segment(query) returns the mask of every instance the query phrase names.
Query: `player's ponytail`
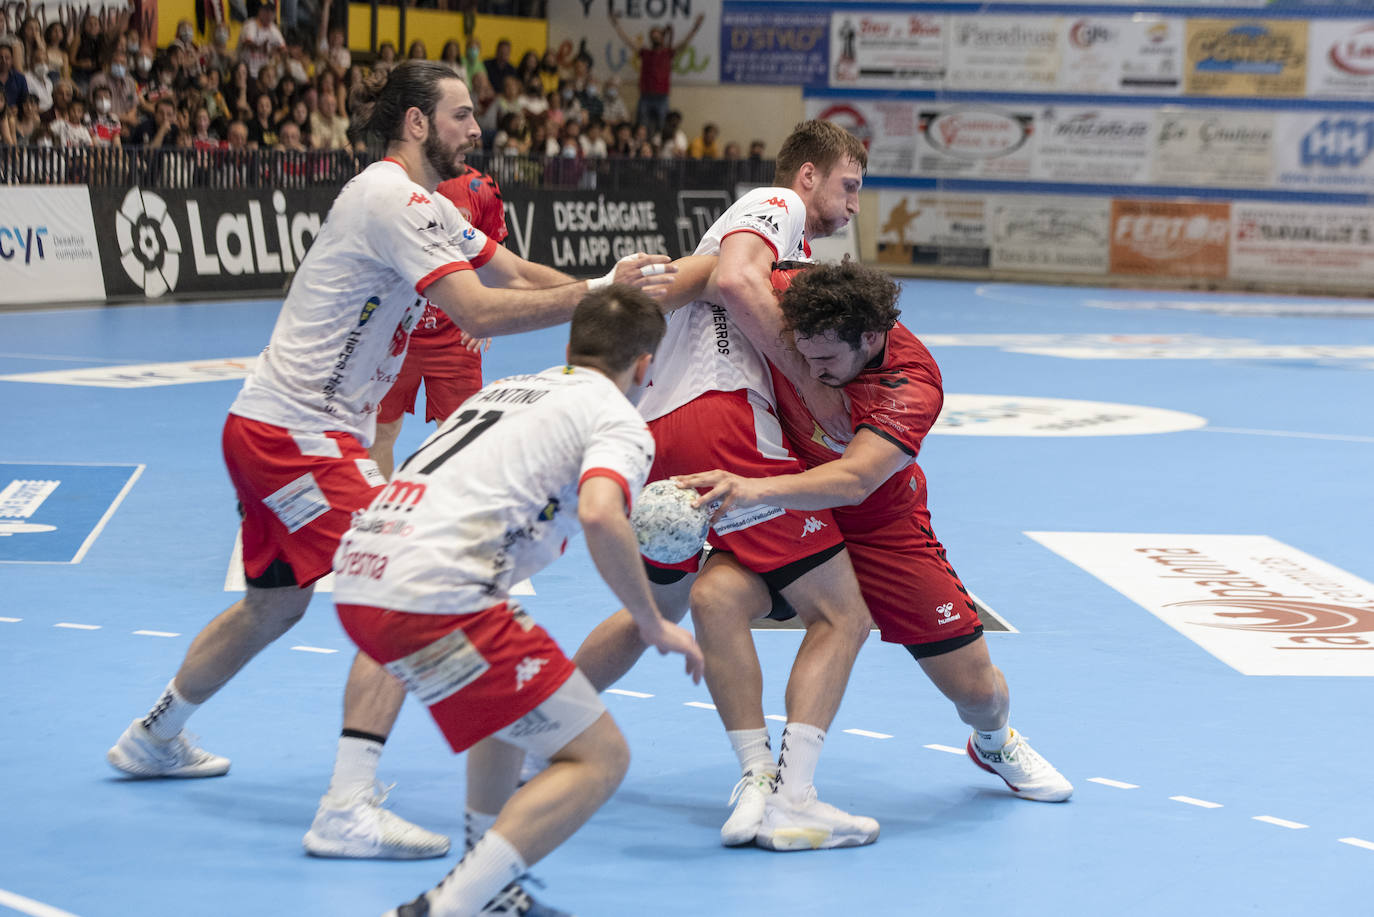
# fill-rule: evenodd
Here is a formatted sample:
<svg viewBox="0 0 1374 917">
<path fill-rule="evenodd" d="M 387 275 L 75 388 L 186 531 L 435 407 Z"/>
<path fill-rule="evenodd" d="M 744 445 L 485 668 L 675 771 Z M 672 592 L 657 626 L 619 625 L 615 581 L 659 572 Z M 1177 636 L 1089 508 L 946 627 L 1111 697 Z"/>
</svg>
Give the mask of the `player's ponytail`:
<svg viewBox="0 0 1374 917">
<path fill-rule="evenodd" d="M 459 78 L 448 65 L 436 61 L 406 60 L 387 72 L 370 76 L 350 97 L 351 120 L 349 130 L 350 142 L 386 143 L 400 138 L 406 112 L 411 108 L 418 108 L 428 118 L 433 117 L 441 91 L 441 81 Z"/>
</svg>

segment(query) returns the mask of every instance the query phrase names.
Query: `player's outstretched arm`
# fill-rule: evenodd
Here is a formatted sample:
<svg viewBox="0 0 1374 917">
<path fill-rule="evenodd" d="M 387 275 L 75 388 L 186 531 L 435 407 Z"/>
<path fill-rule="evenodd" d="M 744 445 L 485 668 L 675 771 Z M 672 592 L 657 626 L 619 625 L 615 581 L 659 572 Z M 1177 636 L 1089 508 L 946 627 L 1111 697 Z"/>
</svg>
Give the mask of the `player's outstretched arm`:
<svg viewBox="0 0 1374 917">
<path fill-rule="evenodd" d="M 454 271 L 444 275 L 424 289 L 423 293 L 461 328 L 476 338 L 510 334 L 547 327 L 568 321 L 576 304 L 597 284 L 622 283 L 641 289 L 653 296 L 661 295 L 671 283 L 674 271 L 666 256 L 637 254 L 620 260 L 609 275 L 594 281 L 574 281 L 537 289 L 495 289 L 485 284 L 478 272 L 469 270 Z M 523 269 L 504 260 L 531 264 L 499 247 L 483 271 L 499 260 L 503 263 L 485 276 L 496 278 L 518 276 Z M 663 272 L 646 274 L 640 268 L 651 265 L 663 267 Z"/>
<path fill-rule="evenodd" d="M 719 499 L 721 504 L 713 517 L 713 521 L 735 506 L 770 505 L 786 509 L 815 510 L 856 505 L 863 502 L 889 478 L 910 464 L 913 456 L 868 428 L 859 430 L 840 458 L 796 474 L 749 478 L 718 470 L 676 476 L 672 480 L 681 487 L 710 488 L 693 503 L 699 508 Z"/>
<path fill-rule="evenodd" d="M 670 285 L 658 301 L 665 315 L 682 306 L 699 299 L 719 298 L 714 282 L 714 272 L 719 259 L 714 255 L 688 255 L 671 262 L 677 271 Z"/>
<path fill-rule="evenodd" d="M 699 684 L 705 670 L 702 652 L 689 632 L 664 619 L 654 602 L 639 553 L 638 544 L 628 518 L 624 493 L 619 483 L 607 477 L 595 476 L 585 480 L 579 491 L 578 512 L 590 553 L 598 572 L 635 621 L 641 638 L 663 654 L 671 652 L 684 655 L 686 672 Z"/>
</svg>

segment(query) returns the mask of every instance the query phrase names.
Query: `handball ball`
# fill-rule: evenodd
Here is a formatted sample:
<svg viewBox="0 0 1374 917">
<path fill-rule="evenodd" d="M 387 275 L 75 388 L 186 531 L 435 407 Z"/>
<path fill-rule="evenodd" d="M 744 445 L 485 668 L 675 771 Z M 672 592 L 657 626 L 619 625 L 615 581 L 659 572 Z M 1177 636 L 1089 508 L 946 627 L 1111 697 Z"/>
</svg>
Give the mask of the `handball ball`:
<svg viewBox="0 0 1374 917">
<path fill-rule="evenodd" d="M 679 488 L 668 479 L 651 482 L 641 492 L 632 509 L 630 521 L 635 531 L 641 553 L 657 563 L 674 564 L 689 560 L 702 550 L 709 531 L 711 511 L 710 507 L 693 508 L 692 503 L 699 497 L 696 490 Z"/>
</svg>

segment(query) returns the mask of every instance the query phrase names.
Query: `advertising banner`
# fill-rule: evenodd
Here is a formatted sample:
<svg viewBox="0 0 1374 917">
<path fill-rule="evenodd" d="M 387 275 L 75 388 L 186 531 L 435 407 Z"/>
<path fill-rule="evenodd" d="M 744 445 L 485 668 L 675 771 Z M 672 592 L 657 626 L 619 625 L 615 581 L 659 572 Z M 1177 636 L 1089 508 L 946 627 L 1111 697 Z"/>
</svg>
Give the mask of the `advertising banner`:
<svg viewBox="0 0 1374 917">
<path fill-rule="evenodd" d="M 1149 181 L 1150 159 L 1154 144 L 1154 112 L 1145 108 L 1090 108 L 1054 107 L 1041 110 L 1037 119 L 1032 174 L 1035 179 L 1047 181 L 1123 184 L 1145 183 Z"/>
<path fill-rule="evenodd" d="M 835 88 L 866 88 L 928 90 L 941 88 L 946 70 L 946 51 L 947 17 L 938 14 L 888 13 L 865 11 L 851 13 L 840 8 L 834 12 L 831 21 L 830 48 L 830 85 Z"/>
<path fill-rule="evenodd" d="M 989 203 L 992 246 L 991 268 L 997 269 L 1085 274 L 1105 274 L 1108 268 L 1110 241 L 1110 200 L 1105 198 L 1004 196 L 993 197 Z"/>
<path fill-rule="evenodd" d="M 946 88 L 957 90 L 989 89 L 1006 91 L 1011 88 L 1024 92 L 1054 91 L 1059 69 L 1060 21 L 1057 17 L 1001 16 L 954 16 L 949 17 L 948 68 Z"/>
<path fill-rule="evenodd" d="M 1319 191 L 1367 191 L 1374 188 L 1374 114 L 1353 112 L 1342 113 L 1315 112 L 1311 113 L 1284 113 L 1277 116 L 1275 155 L 1275 183 L 1278 187 Z"/>
<path fill-rule="evenodd" d="M 1374 213 L 1367 208 L 1326 205 L 1294 205 L 1236 201 L 1232 206 L 1232 231 L 1230 251 L 1230 274 L 1235 279 L 1299 283 L 1321 282 L 1326 285 L 1369 288 L 1374 277 Z"/>
<path fill-rule="evenodd" d="M 1111 237 L 1109 267 L 1112 274 L 1136 274 L 1175 277 L 1225 278 L 1227 274 L 1230 231 L 1229 203 L 1145 200 L 1113 200 L 1111 211 Z"/>
<path fill-rule="evenodd" d="M 771 4 L 747 3 L 726 3 L 721 15 L 720 50 L 720 82 L 725 83 L 805 85 L 826 86 L 830 58 L 830 15 L 826 12 L 777 11 Z"/>
<path fill-rule="evenodd" d="M 641 39 L 647 45 L 650 28 L 673 27 L 673 44 L 683 42 L 700 15 L 702 22 L 690 44 L 674 61 L 673 78 L 674 82 L 712 84 L 720 82 L 719 56 L 722 4 L 700 0 L 648 0 L 630 3 L 597 3 L 584 0 L 580 2 L 557 2 L 548 5 L 548 46 L 555 49 L 565 44 L 569 57 L 584 45 L 593 60 L 592 72 L 599 79 L 614 75 L 629 85 L 638 86 L 639 61 L 635 53 L 618 36 L 608 16 L 612 8 L 617 12 L 621 29 L 632 39 Z M 488 56 L 494 53 L 494 40 L 483 37 L 483 53 Z"/>
<path fill-rule="evenodd" d="M 990 249 L 985 200 L 982 196 L 890 191 L 879 192 L 879 226 L 877 239 L 878 261 L 882 263 L 931 265 L 951 267 L 988 267 L 990 258 Z"/>
<path fill-rule="evenodd" d="M 1034 151 L 1035 115 L 1033 111 L 976 106 L 953 106 L 942 108 L 919 108 L 916 173 L 925 176 L 1010 179 L 1030 178 Z"/>
<path fill-rule="evenodd" d="M 677 224 L 678 208 L 669 189 L 654 189 L 639 193 L 586 191 L 550 193 L 544 190 L 510 187 L 503 189 L 509 235 L 505 245 L 526 260 L 551 266 L 575 276 L 603 275 L 620 257 L 637 252 L 668 255 L 673 258 L 690 252 L 679 232 Z"/>
<path fill-rule="evenodd" d="M 1177 94 L 1182 84 L 1184 19 L 1141 15 L 1132 18 L 1110 17 L 1067 17 L 1061 21 L 1063 30 L 1060 37 L 1061 58 L 1057 89 L 1063 91 L 1089 93 L 1140 93 L 1156 95 Z"/>
<path fill-rule="evenodd" d="M 100 262 L 108 295 L 156 298 L 169 295 L 282 292 L 319 230 L 339 189 L 333 185 L 292 190 L 270 189 L 215 190 L 211 189 L 167 190 L 92 188 L 91 205 L 99 235 Z"/>
<path fill-rule="evenodd" d="M 1191 94 L 1225 96 L 1302 97 L 1306 89 L 1307 23 L 1303 20 L 1248 20 L 1188 19 L 1186 36 L 1185 92 Z"/>
<path fill-rule="evenodd" d="M 18 186 L 0 188 L 0 212 L 3 224 L 0 228 L 0 303 L 47 303 L 105 299 L 105 291 L 89 192 L 85 187 Z"/>
<path fill-rule="evenodd" d="M 1267 188 L 1272 180 L 1275 125 L 1273 113 L 1259 111 L 1231 111 L 1164 109 L 1157 114 L 1152 167 L 1153 181 L 1159 184 Z"/>
<path fill-rule="evenodd" d="M 1307 96 L 1314 98 L 1347 98 L 1367 100 L 1374 97 L 1374 20 L 1312 20 L 1308 25 Z"/>
<path fill-rule="evenodd" d="M 860 139 L 868 150 L 868 174 L 872 176 L 912 176 L 917 174 L 917 117 L 920 104 L 904 100 L 880 101 L 807 97 L 805 101 L 806 118 L 818 118 L 836 123 Z"/>
</svg>

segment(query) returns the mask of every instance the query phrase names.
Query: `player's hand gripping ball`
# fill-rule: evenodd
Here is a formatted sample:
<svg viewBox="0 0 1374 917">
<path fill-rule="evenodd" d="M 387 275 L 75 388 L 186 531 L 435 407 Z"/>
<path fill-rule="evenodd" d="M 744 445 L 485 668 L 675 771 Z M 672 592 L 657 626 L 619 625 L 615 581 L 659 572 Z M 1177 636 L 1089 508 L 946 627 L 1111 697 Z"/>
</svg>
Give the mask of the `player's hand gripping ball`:
<svg viewBox="0 0 1374 917">
<path fill-rule="evenodd" d="M 710 506 L 695 508 L 692 504 L 699 495 L 695 489 L 681 489 L 669 480 L 660 480 L 648 484 L 641 492 L 633 507 L 630 518 L 642 555 L 658 563 L 674 564 L 689 560 L 701 551 L 708 535 L 712 510 Z"/>
</svg>

